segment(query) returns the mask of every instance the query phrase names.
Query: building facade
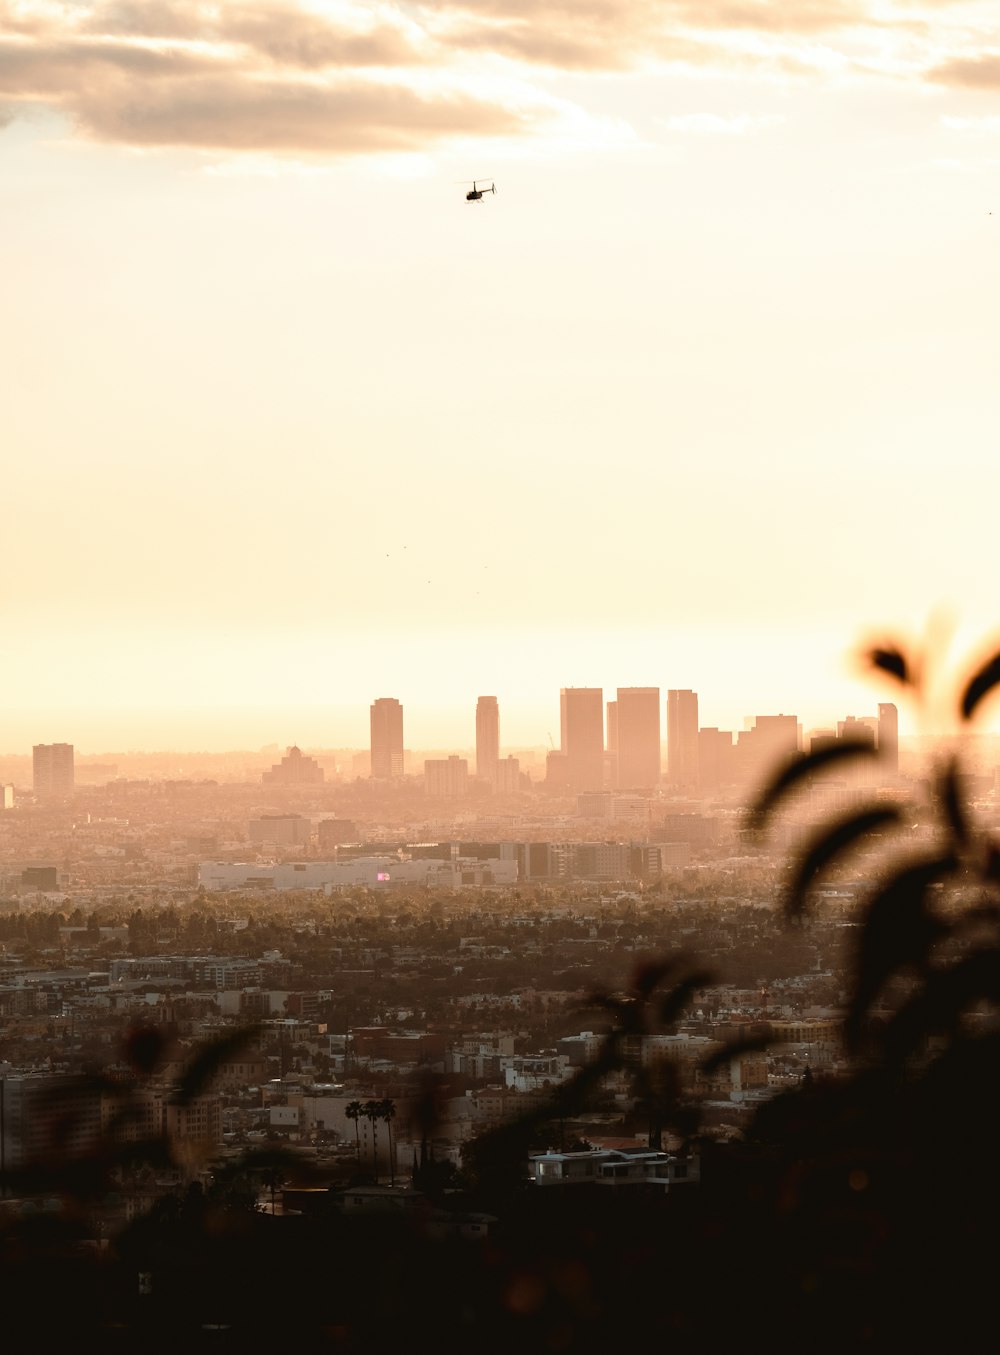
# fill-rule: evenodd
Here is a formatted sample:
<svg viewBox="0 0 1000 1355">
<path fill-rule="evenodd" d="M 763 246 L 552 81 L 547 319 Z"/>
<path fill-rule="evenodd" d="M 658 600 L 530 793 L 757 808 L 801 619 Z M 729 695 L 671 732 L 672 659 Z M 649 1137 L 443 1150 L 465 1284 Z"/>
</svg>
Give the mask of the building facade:
<svg viewBox="0 0 1000 1355">
<path fill-rule="evenodd" d="M 658 687 L 617 688 L 615 740 L 617 748 L 615 767 L 615 785 L 622 789 L 651 789 L 659 783 L 661 772 L 661 744 L 660 691 Z"/>
<path fill-rule="evenodd" d="M 387 780 L 402 777 L 404 769 L 403 730 L 403 706 L 394 698 L 378 698 L 370 707 L 371 778 Z"/>
<path fill-rule="evenodd" d="M 694 691 L 687 689 L 672 689 L 668 691 L 667 714 L 667 747 L 668 779 L 676 789 L 692 789 L 697 786 L 699 777 L 698 764 L 698 697 Z"/>
<path fill-rule="evenodd" d="M 72 795 L 75 783 L 74 748 L 73 744 L 57 743 L 48 745 L 34 745 L 33 750 L 33 789 L 36 796 L 43 799 L 59 799 Z"/>
<path fill-rule="evenodd" d="M 476 775 L 489 781 L 492 787 L 495 783 L 497 767 L 499 760 L 499 727 L 498 702 L 496 696 L 480 696 L 477 701 L 476 714 Z"/>
<path fill-rule="evenodd" d="M 560 711 L 561 751 L 565 758 L 564 769 L 568 788 L 577 791 L 598 790 L 602 789 L 604 769 L 604 713 L 603 692 L 601 688 L 562 688 L 560 695 Z"/>
</svg>

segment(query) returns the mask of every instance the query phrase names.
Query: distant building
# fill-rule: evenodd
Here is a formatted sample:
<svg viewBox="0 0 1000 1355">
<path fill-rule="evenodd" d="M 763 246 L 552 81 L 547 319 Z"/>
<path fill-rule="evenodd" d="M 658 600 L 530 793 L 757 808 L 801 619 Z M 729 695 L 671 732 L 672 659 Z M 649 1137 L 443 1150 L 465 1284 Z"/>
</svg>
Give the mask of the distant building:
<svg viewBox="0 0 1000 1355">
<path fill-rule="evenodd" d="M 617 700 L 615 704 L 616 786 L 623 789 L 651 789 L 659 783 L 661 774 L 660 691 L 658 687 L 617 688 Z"/>
<path fill-rule="evenodd" d="M 394 698 L 377 698 L 370 708 L 371 778 L 389 780 L 402 777 L 404 773 L 403 728 L 403 706 Z"/>
<path fill-rule="evenodd" d="M 266 814 L 249 821 L 249 840 L 257 845 L 266 843 L 281 846 L 298 846 L 308 844 L 311 834 L 311 821 L 299 814 Z"/>
<path fill-rule="evenodd" d="M 262 773 L 262 783 L 277 785 L 302 785 L 323 783 L 324 771 L 314 758 L 304 755 L 298 747 L 292 745 L 279 763 L 272 766 L 270 770 Z"/>
<path fill-rule="evenodd" d="M 334 818 L 320 820 L 317 830 L 319 848 L 324 848 L 357 841 L 357 828 L 355 822 L 351 820 Z"/>
<path fill-rule="evenodd" d="M 13 784 L 5 784 L 0 787 L 0 811 L 12 810 L 14 807 L 14 793 L 15 789 Z"/>
<path fill-rule="evenodd" d="M 477 701 L 476 714 L 476 776 L 487 779 L 492 786 L 495 781 L 497 765 L 499 760 L 499 726 L 498 703 L 496 696 L 480 696 Z"/>
<path fill-rule="evenodd" d="M 881 757 L 885 774 L 891 777 L 898 776 L 899 766 L 898 710 L 893 703 L 880 703 L 878 707 L 877 738 L 878 749 Z"/>
<path fill-rule="evenodd" d="M 703 795 L 715 794 L 734 780 L 733 732 L 720 730 L 714 727 L 705 727 L 698 730 L 698 786 Z"/>
<path fill-rule="evenodd" d="M 568 759 L 564 752 L 551 748 L 546 755 L 546 768 L 545 783 L 548 790 L 562 791 L 569 788 Z"/>
<path fill-rule="evenodd" d="M 33 789 L 36 796 L 42 799 L 61 799 L 72 795 L 75 782 L 74 759 L 74 746 L 65 742 L 47 745 L 34 745 L 33 750 Z"/>
<path fill-rule="evenodd" d="M 667 712 L 667 749 L 668 779 L 673 787 L 680 789 L 693 789 L 697 787 L 699 778 L 698 765 L 698 697 L 694 691 L 687 689 L 673 689 L 668 691 Z"/>
<path fill-rule="evenodd" d="M 566 758 L 565 771 L 568 787 L 577 791 L 598 790 L 602 789 L 604 769 L 604 716 L 603 693 L 601 688 L 562 688 L 560 696 L 561 751 Z"/>
<path fill-rule="evenodd" d="M 458 799 L 467 797 L 469 787 L 468 762 L 455 754 L 444 759 L 427 759 L 424 763 L 424 787 L 427 795 L 436 798 L 445 798 Z"/>
<path fill-rule="evenodd" d="M 757 715 L 751 728 L 739 732 L 737 740 L 737 762 L 739 776 L 744 785 L 759 782 L 761 778 L 770 774 L 779 764 L 792 758 L 799 749 L 799 727 L 796 715 Z"/>
<path fill-rule="evenodd" d="M 210 889 L 228 889 L 274 891 L 301 889 L 325 889 L 330 891 L 357 885 L 377 887 L 407 884 L 454 889 L 515 884 L 518 878 L 518 861 L 512 853 L 507 858 L 469 859 L 461 857 L 445 860 L 434 858 L 403 860 L 397 855 L 364 856 L 337 862 L 291 862 L 267 866 L 248 863 L 219 862 L 201 862 L 198 872 L 199 883 Z"/>
<path fill-rule="evenodd" d="M 513 756 L 509 756 L 497 762 L 494 780 L 494 789 L 498 795 L 510 795 L 519 793 L 521 786 L 521 776 L 519 759 Z"/>
<path fill-rule="evenodd" d="M 21 884 L 26 888 L 41 891 L 55 891 L 58 887 L 58 867 L 46 865 L 44 866 L 28 866 L 23 869 L 21 875 Z"/>
<path fill-rule="evenodd" d="M 606 702 L 606 731 L 607 751 L 612 767 L 617 767 L 618 743 L 618 702 L 614 700 Z"/>
</svg>

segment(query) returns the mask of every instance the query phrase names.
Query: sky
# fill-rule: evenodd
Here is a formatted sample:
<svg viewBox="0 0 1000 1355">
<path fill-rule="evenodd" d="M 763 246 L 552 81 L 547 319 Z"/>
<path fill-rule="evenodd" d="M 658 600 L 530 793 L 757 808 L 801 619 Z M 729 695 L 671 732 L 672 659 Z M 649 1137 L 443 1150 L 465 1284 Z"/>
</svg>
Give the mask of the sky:
<svg viewBox="0 0 1000 1355">
<path fill-rule="evenodd" d="M 695 688 L 703 723 L 738 729 L 752 713 L 797 713 L 807 727 L 870 712 L 893 693 L 859 678 L 849 658 L 870 635 L 916 636 L 948 616 L 956 662 L 998 630 L 996 522 L 1000 212 L 1000 11 L 994 3 L 872 3 L 856 0 L 430 0 L 426 3 L 0 3 L 0 692 L 0 752 L 65 740 L 84 750 L 366 745 L 371 699 L 400 698 L 410 747 L 470 744 L 477 694 L 498 695 L 503 745 L 543 744 L 556 735 L 560 686 Z M 475 205 L 463 198 L 473 177 L 497 185 Z"/>
</svg>

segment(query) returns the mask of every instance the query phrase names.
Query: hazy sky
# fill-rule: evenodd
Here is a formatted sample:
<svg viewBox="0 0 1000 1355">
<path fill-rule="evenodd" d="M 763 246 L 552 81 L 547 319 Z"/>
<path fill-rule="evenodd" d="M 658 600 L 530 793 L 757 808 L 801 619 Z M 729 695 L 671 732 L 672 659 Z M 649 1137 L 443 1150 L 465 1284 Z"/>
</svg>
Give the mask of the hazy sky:
<svg viewBox="0 0 1000 1355">
<path fill-rule="evenodd" d="M 849 679 L 840 658 L 869 629 L 920 630 L 934 608 L 950 608 L 970 637 L 1000 626 L 996 519 L 1000 246 L 1000 8 L 994 3 L 877 4 L 842 0 L 448 0 L 394 4 L 0 3 L 0 435 L 3 543 L 0 750 L 65 738 L 84 748 L 364 743 L 374 696 L 403 700 L 409 746 L 471 741 L 476 694 L 499 696 L 504 744 L 557 738 L 559 685 L 696 687 L 704 722 L 735 728 L 754 711 L 795 711 L 810 725 L 874 710 L 880 691 Z M 469 206 L 461 179 L 495 178 L 497 195 Z"/>
</svg>

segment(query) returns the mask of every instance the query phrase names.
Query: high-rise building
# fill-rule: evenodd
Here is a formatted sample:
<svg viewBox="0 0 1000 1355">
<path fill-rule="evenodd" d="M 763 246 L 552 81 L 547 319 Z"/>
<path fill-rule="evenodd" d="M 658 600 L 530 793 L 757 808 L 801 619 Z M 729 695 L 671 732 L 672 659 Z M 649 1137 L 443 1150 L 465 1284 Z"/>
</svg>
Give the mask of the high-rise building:
<svg viewBox="0 0 1000 1355">
<path fill-rule="evenodd" d="M 606 727 L 607 751 L 613 766 L 617 765 L 616 761 L 618 753 L 618 701 L 607 701 L 606 706 Z"/>
<path fill-rule="evenodd" d="M 560 696 L 561 751 L 566 759 L 565 767 L 568 787 L 574 791 L 602 789 L 604 766 L 604 716 L 603 691 L 599 688 L 562 688 Z"/>
<path fill-rule="evenodd" d="M 769 776 L 780 763 L 794 756 L 800 746 L 800 730 L 796 715 L 759 715 L 754 718 L 752 727 L 738 732 L 736 752 L 738 775 L 743 786 L 749 788 L 760 783 Z"/>
<path fill-rule="evenodd" d="M 847 716 L 844 721 L 838 722 L 837 731 L 838 740 L 862 744 L 873 749 L 876 747 L 878 727 L 878 720 L 874 717 L 861 717 Z"/>
<path fill-rule="evenodd" d="M 396 698 L 378 698 L 370 707 L 371 778 L 388 780 L 402 776 L 404 767 L 403 736 L 403 707 Z"/>
<path fill-rule="evenodd" d="M 899 765 L 898 721 L 897 707 L 892 703 L 879 703 L 878 710 L 877 745 L 883 764 L 885 774 L 894 777 L 898 775 Z"/>
<path fill-rule="evenodd" d="M 668 691 L 667 712 L 667 747 L 668 779 L 674 787 L 682 789 L 694 789 L 698 782 L 698 698 L 696 693 L 688 689 L 672 689 Z"/>
<path fill-rule="evenodd" d="M 72 744 L 59 743 L 48 745 L 37 745 L 33 747 L 33 790 L 37 797 L 47 799 L 63 798 L 73 793 L 75 780 L 74 765 L 74 748 Z"/>
<path fill-rule="evenodd" d="M 439 798 L 464 798 L 468 792 L 468 761 L 456 755 L 441 759 L 427 759 L 424 763 L 425 790 L 428 796 Z"/>
<path fill-rule="evenodd" d="M 661 750 L 660 689 L 656 687 L 617 688 L 616 733 L 617 750 L 616 787 L 627 789 L 648 789 L 658 784 L 661 774 Z"/>
<path fill-rule="evenodd" d="M 507 757 L 498 761 L 496 768 L 494 790 L 500 795 L 511 795 L 519 793 L 521 788 L 519 759 L 509 754 Z"/>
<path fill-rule="evenodd" d="M 477 701 L 476 714 L 476 775 L 489 781 L 491 785 L 495 784 L 499 754 L 499 729 L 498 702 L 496 696 L 480 696 Z"/>
<path fill-rule="evenodd" d="M 734 777 L 733 754 L 734 749 L 732 732 L 712 727 L 705 727 L 698 730 L 698 785 L 703 795 L 713 794 L 731 783 Z"/>
</svg>

